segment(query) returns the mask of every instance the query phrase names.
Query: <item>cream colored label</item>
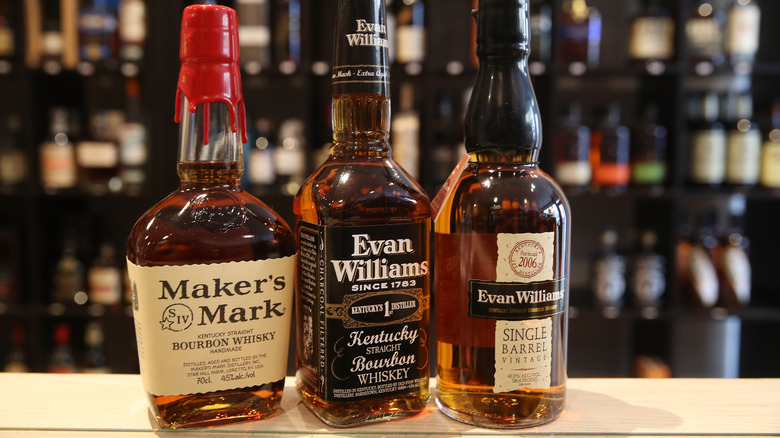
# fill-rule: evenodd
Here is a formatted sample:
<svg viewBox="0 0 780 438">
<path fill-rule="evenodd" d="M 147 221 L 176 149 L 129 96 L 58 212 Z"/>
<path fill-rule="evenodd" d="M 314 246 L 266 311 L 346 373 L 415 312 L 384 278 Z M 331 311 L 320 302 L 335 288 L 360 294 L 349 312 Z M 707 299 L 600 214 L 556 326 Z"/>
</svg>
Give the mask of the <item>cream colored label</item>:
<svg viewBox="0 0 780 438">
<path fill-rule="evenodd" d="M 89 295 L 90 302 L 98 304 L 111 305 L 121 302 L 121 274 L 118 268 L 112 267 L 92 267 L 88 273 Z"/>
<path fill-rule="evenodd" d="M 552 317 L 538 319 L 510 320 L 497 320 L 495 332 L 495 356 L 494 393 L 508 392 L 523 388 L 548 389 L 551 384 L 552 356 L 553 346 L 552 337 Z M 548 282 L 554 279 L 553 262 L 554 248 L 554 232 L 543 233 L 521 233 L 515 234 L 503 233 L 497 234 L 497 246 L 498 258 L 496 268 L 496 281 L 510 283 L 527 283 Z"/>
<path fill-rule="evenodd" d="M 419 165 L 420 151 L 419 138 L 420 120 L 413 114 L 404 114 L 395 118 L 392 127 L 392 144 L 393 158 L 412 178 L 419 179 Z"/>
<path fill-rule="evenodd" d="M 40 152 L 41 168 L 41 178 L 44 185 L 59 188 L 67 188 L 75 186 L 77 179 L 77 169 L 73 149 L 69 143 L 65 145 L 60 145 L 56 143 L 47 142 L 42 145 Z"/>
<path fill-rule="evenodd" d="M 423 62 L 425 55 L 425 31 L 423 27 L 419 26 L 400 26 L 396 28 L 396 60 L 401 63 L 416 62 Z"/>
<path fill-rule="evenodd" d="M 653 58 L 662 59 L 667 59 L 672 57 L 674 49 L 673 42 L 674 24 L 671 19 L 664 17 L 642 17 L 635 20 L 632 27 L 631 36 L 629 46 L 629 52 L 632 57 L 636 59 L 649 59 Z"/>
<path fill-rule="evenodd" d="M 772 188 L 780 188 L 780 144 L 772 142 L 766 142 L 762 151 L 760 180 L 762 185 Z"/>
<path fill-rule="evenodd" d="M 523 388 L 536 389 L 549 389 L 551 384 L 552 362 L 552 318 L 546 318 L 522 321 L 496 321 L 495 344 L 496 353 L 494 393 L 508 392 Z"/>
<path fill-rule="evenodd" d="M 713 131 L 702 131 L 694 134 L 691 155 L 691 178 L 694 182 L 699 183 L 716 184 L 724 181 L 726 169 L 726 152 L 727 148 L 725 132 L 715 130 Z"/>
<path fill-rule="evenodd" d="M 728 53 L 735 54 L 755 54 L 759 48 L 760 11 L 759 7 L 754 4 L 753 5 L 741 7 L 734 7 L 730 13 L 727 22 L 727 36 L 725 44 L 725 48 Z"/>
<path fill-rule="evenodd" d="M 118 149 L 115 143 L 109 142 L 83 141 L 78 143 L 76 150 L 76 160 L 79 166 L 90 168 L 111 168 L 116 166 L 118 162 Z"/>
<path fill-rule="evenodd" d="M 566 185 L 586 185 L 591 182 L 592 171 L 590 163 L 586 161 L 567 161 L 556 164 L 556 178 L 559 183 Z"/>
<path fill-rule="evenodd" d="M 761 133 L 756 128 L 745 132 L 736 131 L 729 134 L 727 144 L 726 181 L 733 184 L 754 184 L 758 182 L 760 173 L 761 148 L 762 144 Z"/>
<path fill-rule="evenodd" d="M 255 386 L 280 380 L 286 375 L 287 357 L 292 309 L 295 256 L 276 259 L 203 265 L 140 267 L 128 261 L 128 271 L 133 293 L 133 304 L 141 374 L 145 390 L 156 395 L 177 395 L 208 392 Z"/>
</svg>

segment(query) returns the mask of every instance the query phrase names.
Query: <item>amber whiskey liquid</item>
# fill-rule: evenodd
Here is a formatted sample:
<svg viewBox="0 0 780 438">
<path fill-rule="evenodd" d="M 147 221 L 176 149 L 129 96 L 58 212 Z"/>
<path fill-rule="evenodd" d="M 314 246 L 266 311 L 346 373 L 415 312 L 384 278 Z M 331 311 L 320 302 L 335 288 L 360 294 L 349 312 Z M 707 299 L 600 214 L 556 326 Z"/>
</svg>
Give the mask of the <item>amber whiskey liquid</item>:
<svg viewBox="0 0 780 438">
<path fill-rule="evenodd" d="M 384 2 L 379 0 L 365 1 L 339 0 L 336 53 L 333 72 L 333 144 L 327 161 L 310 176 L 299 191 L 294 203 L 299 251 L 296 290 L 297 372 L 297 390 L 305 405 L 319 418 L 331 426 L 344 427 L 402 418 L 419 413 L 425 408 L 430 396 L 429 388 L 430 230 L 431 203 L 422 189 L 392 158 L 389 144 L 390 104 Z"/>
<path fill-rule="evenodd" d="M 565 400 L 570 212 L 561 188 L 537 166 L 541 140 L 541 121 L 527 70 L 528 40 L 528 2 L 524 0 L 480 0 L 476 14 L 479 69 L 466 114 L 465 140 L 470 159 L 448 191 L 435 223 L 436 266 L 434 283 L 437 348 L 437 405 L 445 414 L 457 420 L 482 427 L 505 428 L 533 426 L 554 420 L 562 412 Z"/>
</svg>

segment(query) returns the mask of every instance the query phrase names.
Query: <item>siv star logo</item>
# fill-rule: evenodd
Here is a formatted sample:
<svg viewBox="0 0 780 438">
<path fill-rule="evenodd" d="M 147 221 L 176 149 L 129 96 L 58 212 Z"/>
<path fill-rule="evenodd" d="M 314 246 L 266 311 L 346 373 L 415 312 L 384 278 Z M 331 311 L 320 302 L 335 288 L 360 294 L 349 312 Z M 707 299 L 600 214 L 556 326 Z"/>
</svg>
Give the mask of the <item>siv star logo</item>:
<svg viewBox="0 0 780 438">
<path fill-rule="evenodd" d="M 186 305 L 180 303 L 176 303 L 169 306 L 163 311 L 162 318 L 160 322 L 162 326 L 162 330 L 170 330 L 174 332 L 180 332 L 186 330 L 192 325 L 194 318 L 192 310 Z"/>
</svg>

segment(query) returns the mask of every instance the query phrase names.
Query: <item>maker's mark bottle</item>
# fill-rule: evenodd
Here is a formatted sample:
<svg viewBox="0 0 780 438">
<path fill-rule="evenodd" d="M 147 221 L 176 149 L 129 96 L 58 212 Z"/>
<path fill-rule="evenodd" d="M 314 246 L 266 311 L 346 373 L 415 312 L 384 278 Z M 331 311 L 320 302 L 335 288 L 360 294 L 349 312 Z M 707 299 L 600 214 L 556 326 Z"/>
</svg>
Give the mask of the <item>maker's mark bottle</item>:
<svg viewBox="0 0 780 438">
<path fill-rule="evenodd" d="M 294 236 L 282 219 L 264 204 L 242 190 L 239 181 L 243 169 L 241 137 L 246 138 L 245 115 L 238 64 L 237 18 L 234 10 L 218 6 L 195 5 L 185 8 L 182 22 L 181 65 L 177 95 L 177 121 L 181 122 L 178 171 L 181 182 L 179 188 L 144 214 L 135 225 L 128 239 L 127 255 L 142 379 L 155 417 L 163 428 L 201 427 L 263 418 L 273 414 L 280 405 L 285 380 L 293 299 L 293 288 L 296 247 Z"/>
<path fill-rule="evenodd" d="M 476 82 L 468 107 L 465 124 L 465 140 L 470 159 L 444 201 L 435 225 L 435 305 L 437 348 L 437 404 L 445 414 L 460 421 L 486 427 L 523 427 L 549 422 L 561 413 L 565 400 L 570 216 L 569 206 L 559 186 L 537 166 L 541 140 L 541 121 L 527 70 L 528 40 L 528 5 L 526 0 L 480 0 L 477 18 L 477 52 L 480 62 Z"/>
<path fill-rule="evenodd" d="M 343 427 L 410 416 L 423 411 L 429 398 L 429 274 L 430 202 L 423 190 L 392 158 L 388 142 L 390 105 L 384 0 L 339 0 L 333 75 L 333 145 L 326 161 L 301 187 L 294 202 L 299 253 L 296 289 L 297 369 L 297 388 L 303 402 L 326 424 Z"/>
</svg>

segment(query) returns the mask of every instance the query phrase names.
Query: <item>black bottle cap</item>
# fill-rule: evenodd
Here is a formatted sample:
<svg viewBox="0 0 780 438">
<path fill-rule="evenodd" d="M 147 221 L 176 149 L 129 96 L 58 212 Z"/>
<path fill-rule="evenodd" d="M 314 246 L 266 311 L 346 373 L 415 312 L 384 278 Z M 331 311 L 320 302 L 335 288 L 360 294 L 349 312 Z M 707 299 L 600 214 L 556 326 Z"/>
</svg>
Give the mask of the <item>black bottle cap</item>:
<svg viewBox="0 0 780 438">
<path fill-rule="evenodd" d="M 487 54 L 496 55 L 504 54 L 513 55 L 521 53 L 527 55 L 529 51 L 529 9 L 527 0 L 479 0 L 478 9 L 473 13 L 477 22 L 477 55 Z"/>
</svg>

